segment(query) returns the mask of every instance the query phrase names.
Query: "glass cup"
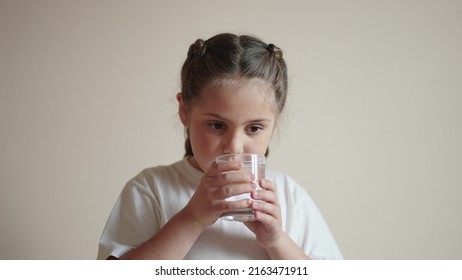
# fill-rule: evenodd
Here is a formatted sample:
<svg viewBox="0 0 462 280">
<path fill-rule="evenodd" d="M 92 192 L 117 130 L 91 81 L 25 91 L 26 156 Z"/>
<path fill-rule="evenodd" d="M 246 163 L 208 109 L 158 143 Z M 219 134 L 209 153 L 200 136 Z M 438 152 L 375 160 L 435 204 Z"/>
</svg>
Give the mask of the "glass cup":
<svg viewBox="0 0 462 280">
<path fill-rule="evenodd" d="M 235 161 L 242 162 L 242 169 L 246 170 L 255 175 L 255 179 L 254 182 L 258 190 L 259 186 L 259 181 L 261 178 L 265 178 L 265 170 L 266 160 L 265 156 L 254 154 L 245 153 L 243 154 L 229 154 L 218 156 L 215 160 L 216 163 L 223 162 Z M 253 210 L 250 208 L 245 208 L 237 210 L 224 213 L 221 218 L 226 221 L 238 221 L 242 222 L 255 220 Z M 250 193 L 246 193 L 227 198 L 226 201 L 235 201 L 250 198 Z"/>
</svg>

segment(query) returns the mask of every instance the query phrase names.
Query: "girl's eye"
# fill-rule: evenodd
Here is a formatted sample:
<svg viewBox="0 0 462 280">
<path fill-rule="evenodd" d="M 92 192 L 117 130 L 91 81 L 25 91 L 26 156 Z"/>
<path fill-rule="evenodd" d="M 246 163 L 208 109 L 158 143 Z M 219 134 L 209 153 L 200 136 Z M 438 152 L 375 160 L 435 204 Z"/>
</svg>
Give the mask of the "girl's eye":
<svg viewBox="0 0 462 280">
<path fill-rule="evenodd" d="M 220 130 L 224 129 L 224 125 L 225 124 L 216 122 L 212 122 L 207 124 L 212 128 L 216 130 Z"/>
<path fill-rule="evenodd" d="M 253 125 L 249 126 L 247 130 L 248 130 L 248 132 L 252 134 L 256 134 L 262 130 L 262 127 L 257 125 Z"/>
</svg>

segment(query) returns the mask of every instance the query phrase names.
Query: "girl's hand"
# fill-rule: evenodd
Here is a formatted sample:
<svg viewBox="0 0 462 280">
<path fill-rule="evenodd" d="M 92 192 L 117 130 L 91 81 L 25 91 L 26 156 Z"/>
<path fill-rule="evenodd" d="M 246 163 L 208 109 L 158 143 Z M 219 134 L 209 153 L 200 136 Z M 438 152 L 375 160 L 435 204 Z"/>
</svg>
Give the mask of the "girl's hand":
<svg viewBox="0 0 462 280">
<path fill-rule="evenodd" d="M 265 179 L 261 179 L 259 183 L 262 189 L 256 190 L 252 192 L 251 197 L 256 200 L 252 202 L 251 207 L 254 211 L 256 221 L 248 222 L 245 223 L 250 230 L 255 233 L 258 244 L 266 249 L 276 246 L 283 235 L 280 205 L 278 199 L 276 192 L 276 187 L 272 181 Z"/>
<path fill-rule="evenodd" d="M 202 178 L 194 194 L 184 209 L 184 213 L 205 227 L 215 223 L 218 218 L 225 212 L 236 210 L 242 208 L 246 208 L 250 206 L 252 200 L 248 199 L 233 201 L 226 201 L 225 199 L 235 195 L 252 192 L 256 187 L 253 183 L 254 175 L 244 171 L 240 171 L 242 168 L 242 163 L 238 162 L 224 162 L 220 163 L 213 163 L 209 169 Z"/>
</svg>

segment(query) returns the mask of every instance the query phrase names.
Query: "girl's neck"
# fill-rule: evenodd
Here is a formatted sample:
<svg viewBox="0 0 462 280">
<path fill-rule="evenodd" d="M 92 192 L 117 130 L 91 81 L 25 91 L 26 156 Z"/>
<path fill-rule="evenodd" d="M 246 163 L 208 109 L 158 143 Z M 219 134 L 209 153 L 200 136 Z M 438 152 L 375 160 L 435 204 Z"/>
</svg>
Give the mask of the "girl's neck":
<svg viewBox="0 0 462 280">
<path fill-rule="evenodd" d="M 190 164 L 196 169 L 202 172 L 204 172 L 203 169 L 202 171 L 198 164 L 194 157 L 195 156 L 188 156 L 188 158 L 187 159 Z"/>
</svg>

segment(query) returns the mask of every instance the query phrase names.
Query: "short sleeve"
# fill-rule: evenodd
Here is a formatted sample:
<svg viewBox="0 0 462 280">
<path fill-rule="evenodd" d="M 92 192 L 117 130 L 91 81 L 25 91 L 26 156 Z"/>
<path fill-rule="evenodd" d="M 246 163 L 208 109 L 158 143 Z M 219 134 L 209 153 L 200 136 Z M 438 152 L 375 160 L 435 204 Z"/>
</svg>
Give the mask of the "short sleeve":
<svg viewBox="0 0 462 280">
<path fill-rule="evenodd" d="M 160 223 L 159 202 L 156 196 L 152 193 L 151 189 L 141 182 L 133 179 L 125 186 L 117 200 L 107 222 L 99 243 L 98 259 L 105 259 L 111 256 L 118 258 L 134 248 L 138 246 L 153 236 L 160 229 Z"/>
<path fill-rule="evenodd" d="M 320 211 L 305 189 L 294 180 L 286 175 L 276 173 L 274 178 L 278 191 L 282 214 L 284 218 L 283 223 L 284 229 L 299 247 L 312 259 L 344 259 L 329 228 Z"/>
</svg>

